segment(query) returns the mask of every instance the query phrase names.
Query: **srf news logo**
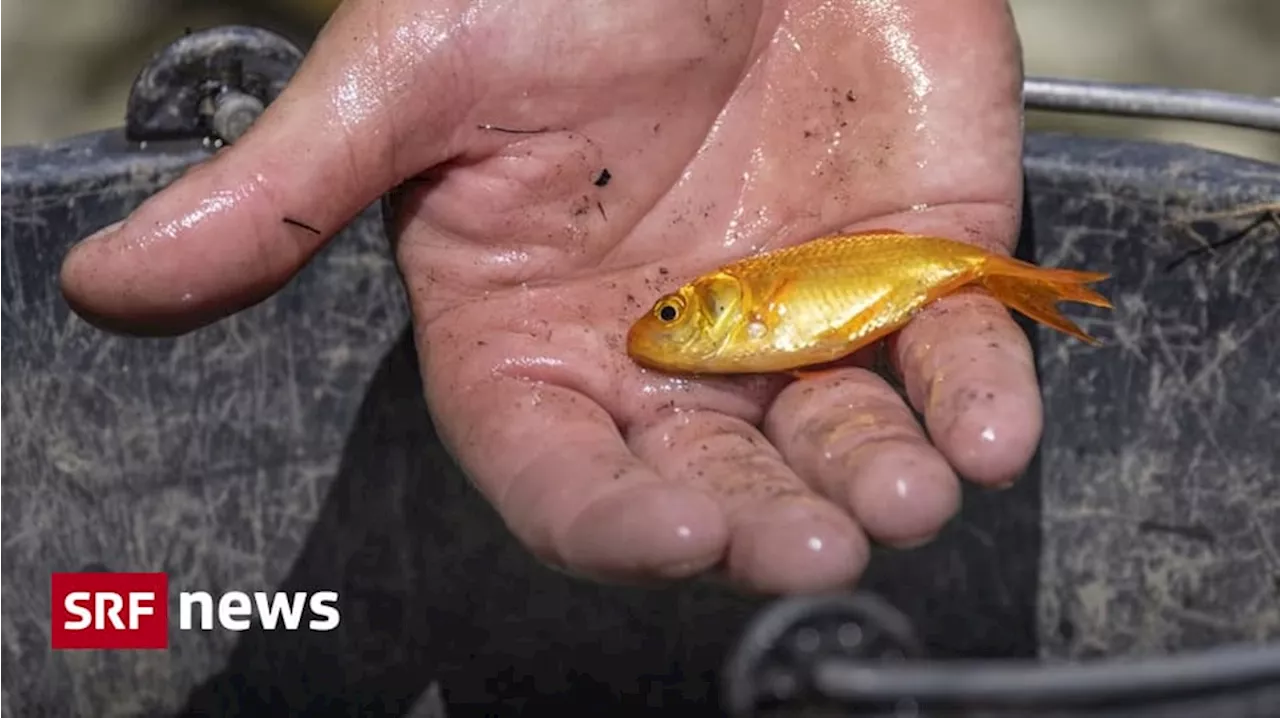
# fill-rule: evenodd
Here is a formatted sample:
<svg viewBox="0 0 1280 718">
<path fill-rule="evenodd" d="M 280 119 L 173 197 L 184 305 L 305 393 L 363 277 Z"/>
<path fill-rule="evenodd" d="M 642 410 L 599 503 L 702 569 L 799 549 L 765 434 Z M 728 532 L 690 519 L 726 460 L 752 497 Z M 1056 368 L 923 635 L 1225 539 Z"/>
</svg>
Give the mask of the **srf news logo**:
<svg viewBox="0 0 1280 718">
<path fill-rule="evenodd" d="M 167 649 L 170 613 L 167 575 L 163 573 L 54 573 L 51 578 L 52 649 Z M 178 604 L 179 630 L 193 630 L 193 616 L 199 612 L 199 630 L 212 631 L 215 626 L 232 631 L 248 631 L 255 616 L 263 630 L 297 630 L 304 625 L 310 631 L 329 631 L 337 628 L 341 619 L 337 605 L 338 593 L 330 591 L 311 593 L 226 592 L 216 599 L 205 591 L 180 592 Z M 303 618 L 308 611 L 312 617 L 304 623 Z"/>
</svg>

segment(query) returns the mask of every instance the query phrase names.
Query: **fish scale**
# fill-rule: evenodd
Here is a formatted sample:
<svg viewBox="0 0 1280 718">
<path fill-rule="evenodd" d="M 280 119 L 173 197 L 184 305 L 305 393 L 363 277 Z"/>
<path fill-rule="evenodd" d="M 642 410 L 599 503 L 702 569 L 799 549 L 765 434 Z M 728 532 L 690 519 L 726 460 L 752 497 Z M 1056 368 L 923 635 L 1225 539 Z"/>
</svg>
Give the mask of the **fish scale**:
<svg viewBox="0 0 1280 718">
<path fill-rule="evenodd" d="M 945 281 L 981 261 L 983 254 L 978 248 L 942 239 L 940 246 L 949 251 L 948 261 L 927 264 L 911 261 L 910 250 L 918 252 L 928 238 L 904 241 L 902 234 L 870 234 L 842 243 L 839 236 L 798 245 L 769 254 L 745 259 L 724 268 L 724 273 L 737 277 L 749 286 L 770 286 L 780 278 L 788 283 L 780 298 L 763 308 L 767 314 L 783 311 L 787 320 L 776 326 L 777 338 L 794 345 L 807 341 L 814 342 L 819 335 L 845 327 L 872 304 L 879 301 L 888 305 L 881 313 L 886 320 L 912 309 L 924 299 L 921 288 Z M 882 323 L 871 321 L 856 327 L 854 332 L 845 335 L 847 341 L 856 341 L 859 335 L 877 332 Z M 748 354 L 757 349 L 744 342 L 737 345 L 727 353 Z"/>
</svg>

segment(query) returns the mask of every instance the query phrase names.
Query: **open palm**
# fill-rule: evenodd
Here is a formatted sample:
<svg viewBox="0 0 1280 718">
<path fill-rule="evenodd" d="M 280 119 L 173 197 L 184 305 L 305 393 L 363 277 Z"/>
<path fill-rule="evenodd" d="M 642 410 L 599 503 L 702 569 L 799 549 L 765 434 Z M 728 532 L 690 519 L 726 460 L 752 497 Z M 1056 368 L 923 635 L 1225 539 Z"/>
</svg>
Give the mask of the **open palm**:
<svg viewBox="0 0 1280 718">
<path fill-rule="evenodd" d="M 1007 252 L 1016 234 L 1020 196 L 1020 69 L 1013 26 L 1003 1 L 972 0 L 939 5 L 922 0 L 833 2 L 468 3 L 431 0 L 348 0 L 331 21 L 293 83 L 242 141 L 150 200 L 124 223 L 76 247 L 64 266 L 63 287 L 74 308 L 100 325 L 135 333 L 183 332 L 261 300 L 283 284 L 354 213 L 390 188 L 397 258 L 409 293 L 429 404 L 447 446 L 519 538 L 546 561 L 605 580 L 680 578 L 718 566 L 742 586 L 769 592 L 817 589 L 855 580 L 866 562 L 869 538 L 902 545 L 927 540 L 958 507 L 958 473 L 989 485 L 1010 482 L 1028 461 L 1040 434 L 1040 404 L 1028 346 L 1007 312 L 982 294 L 966 293 L 935 304 L 893 339 L 890 355 L 933 442 L 891 387 L 869 371 L 853 368 L 794 382 L 782 377 L 685 378 L 640 369 L 625 355 L 625 330 L 660 294 L 702 272 L 751 253 L 842 229 L 883 227 L 941 233 Z M 280 220 L 287 216 L 321 230 L 318 235 Z"/>
</svg>

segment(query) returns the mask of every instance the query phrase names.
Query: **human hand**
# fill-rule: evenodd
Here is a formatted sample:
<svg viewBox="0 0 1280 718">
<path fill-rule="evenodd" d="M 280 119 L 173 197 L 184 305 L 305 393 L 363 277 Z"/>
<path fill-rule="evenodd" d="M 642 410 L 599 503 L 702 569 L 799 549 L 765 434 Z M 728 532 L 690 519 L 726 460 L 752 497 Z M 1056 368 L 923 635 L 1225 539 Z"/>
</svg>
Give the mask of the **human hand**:
<svg viewBox="0 0 1280 718">
<path fill-rule="evenodd" d="M 640 369 L 625 356 L 624 332 L 659 295 L 698 274 L 750 253 L 840 230 L 877 227 L 950 235 L 1007 253 L 1016 238 L 1021 192 L 1020 60 L 1011 16 L 999 0 L 746 1 L 601 3 L 348 0 L 331 19 L 289 87 L 241 140 L 149 200 L 125 221 L 74 247 L 63 267 L 63 291 L 74 309 L 99 326 L 134 334 L 181 334 L 258 302 L 278 289 L 355 214 L 393 186 L 395 252 L 410 300 L 428 403 L 446 446 L 519 538 L 546 562 L 604 580 L 666 580 L 720 568 L 741 587 L 770 592 L 824 589 L 856 580 L 868 558 L 868 537 L 894 545 L 915 544 L 934 535 L 959 506 L 958 474 L 987 486 L 1010 483 L 1031 458 L 1041 430 L 1040 400 L 1028 343 L 1006 310 L 980 292 L 942 299 L 889 341 L 889 354 L 933 442 L 886 381 L 859 367 L 794 382 L 775 376 L 681 378 Z M 320 234 L 281 221 L 299 219 Z"/>
</svg>

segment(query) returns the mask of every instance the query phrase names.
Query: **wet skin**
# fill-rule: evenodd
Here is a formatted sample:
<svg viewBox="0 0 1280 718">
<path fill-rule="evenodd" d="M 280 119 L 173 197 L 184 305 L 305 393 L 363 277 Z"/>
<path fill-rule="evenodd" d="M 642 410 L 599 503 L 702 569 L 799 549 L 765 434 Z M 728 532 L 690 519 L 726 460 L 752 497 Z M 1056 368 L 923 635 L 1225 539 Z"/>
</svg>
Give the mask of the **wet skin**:
<svg viewBox="0 0 1280 718">
<path fill-rule="evenodd" d="M 889 354 L 929 435 L 886 382 L 855 366 L 801 381 L 772 376 L 681 378 L 641 369 L 625 356 L 624 332 L 658 296 L 701 272 L 754 252 L 841 230 L 880 227 L 947 235 L 1007 252 L 1015 240 L 1020 202 L 1020 66 L 1016 36 L 1004 3 L 995 0 L 792 2 L 444 2 L 440 0 L 348 0 L 331 20 L 291 85 L 246 137 L 147 202 L 123 223 L 79 244 L 65 261 L 61 283 L 72 307 L 99 326 L 132 334 L 181 334 L 260 301 L 279 288 L 353 215 L 394 186 L 394 247 L 411 302 L 428 403 L 447 446 L 518 537 L 545 561 L 603 581 L 664 580 L 717 571 L 745 589 L 770 592 L 813 590 L 851 583 L 866 566 L 869 540 L 909 546 L 931 538 L 959 507 L 958 475 L 987 486 L 1007 485 L 1028 463 L 1041 431 L 1041 407 L 1028 345 L 1005 308 L 972 291 L 942 300 L 889 341 Z M 282 221 L 286 216 L 317 228 L 319 235 Z"/>
</svg>

